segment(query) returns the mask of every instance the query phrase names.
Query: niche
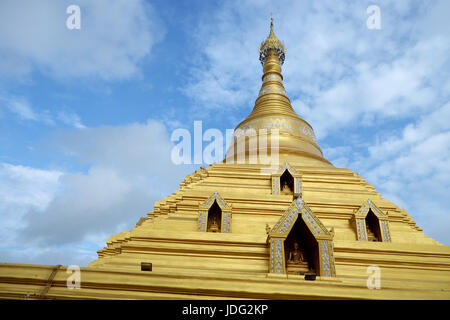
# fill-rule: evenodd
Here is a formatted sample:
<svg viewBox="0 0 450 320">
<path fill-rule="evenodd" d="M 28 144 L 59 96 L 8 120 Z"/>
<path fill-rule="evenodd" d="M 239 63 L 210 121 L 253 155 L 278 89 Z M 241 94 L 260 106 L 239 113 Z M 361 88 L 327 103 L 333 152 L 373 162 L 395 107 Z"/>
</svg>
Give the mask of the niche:
<svg viewBox="0 0 450 320">
<path fill-rule="evenodd" d="M 370 241 L 377 242 L 382 241 L 381 232 L 378 219 L 372 211 L 370 208 L 365 219 L 367 238 L 367 240 Z"/>
<path fill-rule="evenodd" d="M 293 177 L 287 169 L 286 169 L 280 178 L 280 194 L 282 194 L 293 195 L 294 191 L 294 179 Z"/>
<path fill-rule="evenodd" d="M 215 200 L 213 205 L 209 208 L 208 212 L 207 231 L 208 232 L 221 232 L 222 211 L 218 204 L 216 200 Z"/>
<path fill-rule="evenodd" d="M 301 217 L 298 217 L 284 243 L 285 252 L 286 270 L 287 274 L 294 274 L 301 275 L 308 273 L 319 274 L 320 266 L 318 245 L 317 241 Z"/>
</svg>

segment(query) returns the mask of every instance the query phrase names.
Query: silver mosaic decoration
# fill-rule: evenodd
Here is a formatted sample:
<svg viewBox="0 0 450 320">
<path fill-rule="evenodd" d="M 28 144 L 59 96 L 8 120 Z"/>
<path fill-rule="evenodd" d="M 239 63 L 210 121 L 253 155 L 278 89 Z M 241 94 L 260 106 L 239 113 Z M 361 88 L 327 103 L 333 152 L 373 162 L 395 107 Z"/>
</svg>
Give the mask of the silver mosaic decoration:
<svg viewBox="0 0 450 320">
<path fill-rule="evenodd" d="M 318 229 L 320 233 L 323 233 L 327 235 L 331 235 L 319 219 L 313 213 L 309 207 L 305 204 L 303 206 L 302 214 L 304 209 L 308 214 L 308 215 L 312 222 L 313 228 L 317 228 L 317 231 Z"/>
<path fill-rule="evenodd" d="M 278 233 L 283 233 L 287 232 L 290 227 L 294 222 L 296 219 L 298 214 L 298 210 L 294 209 L 293 209 L 284 221 L 279 230 Z"/>
<path fill-rule="evenodd" d="M 271 232 L 275 232 L 279 225 L 283 222 L 285 217 L 289 214 L 291 210 L 296 204 L 297 203 L 293 202 L 283 215 L 279 221 L 275 224 L 271 231 Z"/>
<path fill-rule="evenodd" d="M 198 231 L 202 232 L 205 231 L 206 231 L 206 220 L 207 212 L 205 211 L 201 211 L 200 214 L 199 218 L 199 222 Z"/>
<path fill-rule="evenodd" d="M 321 264 L 322 270 L 321 276 L 327 277 L 331 277 L 331 269 L 329 255 L 328 248 L 328 244 L 327 246 L 328 241 L 322 240 L 320 240 L 321 254 L 321 259 L 322 263 Z"/>
<path fill-rule="evenodd" d="M 373 210 L 372 211 L 378 219 L 383 235 L 383 241 L 387 242 L 391 242 L 390 234 L 389 229 L 389 222 L 385 219 L 387 219 L 387 215 L 382 212 L 373 202 L 371 199 L 368 199 L 358 210 L 355 214 L 357 216 L 367 216 L 369 210 Z M 356 218 L 356 223 L 358 238 L 358 240 L 367 240 L 367 237 L 363 219 Z"/>
<path fill-rule="evenodd" d="M 389 242 L 391 242 L 390 234 L 389 229 L 388 222 L 383 220 L 380 221 L 382 227 L 383 237 L 384 237 L 384 241 Z"/>
<path fill-rule="evenodd" d="M 272 252 L 271 271 L 273 273 L 282 274 L 283 272 L 283 246 L 282 239 L 273 239 L 271 245 Z"/>
<path fill-rule="evenodd" d="M 320 240 L 321 255 L 321 259 L 322 263 L 321 262 L 322 271 L 321 276 L 328 277 L 334 277 L 335 275 L 334 263 L 334 259 L 331 246 L 330 241 L 326 240 Z"/>
<path fill-rule="evenodd" d="M 359 240 L 367 240 L 366 235 L 366 231 L 363 219 L 356 219 L 356 221 L 358 237 Z"/>
<path fill-rule="evenodd" d="M 222 215 L 222 231 L 224 232 L 228 232 L 228 220 L 227 216 L 228 216 L 226 212 L 223 212 Z"/>
<path fill-rule="evenodd" d="M 231 217 L 231 213 L 229 212 L 223 212 L 223 217 L 222 228 L 223 232 L 230 232 Z"/>
<path fill-rule="evenodd" d="M 316 142 L 316 138 L 312 128 L 300 121 L 288 118 L 272 117 L 256 119 L 249 122 L 238 128 L 240 131 L 235 132 L 234 137 L 238 138 L 245 133 L 246 130 L 251 129 L 256 130 L 257 128 L 274 129 L 282 129 L 290 132 L 294 135 L 301 135 L 306 137 L 310 139 L 314 142 Z M 296 125 L 294 128 L 292 124 Z"/>
<path fill-rule="evenodd" d="M 313 234 L 322 234 L 322 232 L 315 221 L 314 220 L 311 216 L 309 212 L 304 208 L 302 211 L 302 215 L 304 219 L 307 223 L 311 230 L 312 230 Z"/>
<path fill-rule="evenodd" d="M 272 194 L 277 194 L 278 196 L 279 192 L 279 177 L 275 176 L 276 177 L 272 177 Z"/>
<path fill-rule="evenodd" d="M 215 199 L 216 199 L 216 194 L 215 192 L 214 196 L 211 197 L 204 202 L 206 203 L 203 203 L 203 206 L 206 207 L 210 207 Z"/>
</svg>

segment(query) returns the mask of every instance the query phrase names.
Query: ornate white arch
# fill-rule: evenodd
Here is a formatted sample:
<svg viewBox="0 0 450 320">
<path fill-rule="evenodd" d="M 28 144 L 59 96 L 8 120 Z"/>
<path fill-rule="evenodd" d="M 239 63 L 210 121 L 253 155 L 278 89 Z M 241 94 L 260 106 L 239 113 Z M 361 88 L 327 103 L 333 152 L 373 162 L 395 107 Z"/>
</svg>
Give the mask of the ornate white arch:
<svg viewBox="0 0 450 320">
<path fill-rule="evenodd" d="M 294 197 L 298 197 L 299 196 L 301 197 L 302 190 L 301 175 L 291 166 L 290 166 L 288 162 L 285 162 L 284 166 L 283 166 L 275 173 L 273 173 L 271 178 L 272 180 L 272 194 L 280 194 L 280 178 L 285 171 L 285 170 L 289 170 L 288 171 L 294 179 Z"/>
<path fill-rule="evenodd" d="M 199 205 L 199 214 L 198 227 L 198 231 L 205 232 L 206 230 L 208 218 L 208 212 L 211 207 L 214 203 L 216 201 L 220 208 L 222 212 L 221 223 L 221 232 L 231 232 L 231 223 L 232 209 L 230 205 L 229 206 L 218 193 L 217 191 L 207 199 L 204 203 Z"/>
<path fill-rule="evenodd" d="M 320 266 L 319 275 L 323 277 L 336 277 L 332 240 L 333 236 L 325 227 L 303 200 L 300 197 L 293 201 L 291 205 L 283 215 L 276 225 L 272 229 L 269 233 L 268 241 L 270 246 L 270 260 L 269 273 L 274 274 L 286 274 L 285 260 L 284 243 L 292 228 L 299 217 L 304 221 L 309 230 L 316 240 L 318 244 L 319 256 L 319 264 Z"/>
<path fill-rule="evenodd" d="M 366 229 L 366 223 L 365 219 L 370 209 L 372 210 L 378 221 L 381 232 L 382 237 L 381 241 L 386 242 L 391 242 L 391 238 L 390 234 L 388 216 L 379 209 L 371 199 L 369 199 L 363 203 L 363 204 L 354 214 L 353 218 L 357 233 L 357 237 L 359 241 L 367 241 L 368 239 Z"/>
</svg>

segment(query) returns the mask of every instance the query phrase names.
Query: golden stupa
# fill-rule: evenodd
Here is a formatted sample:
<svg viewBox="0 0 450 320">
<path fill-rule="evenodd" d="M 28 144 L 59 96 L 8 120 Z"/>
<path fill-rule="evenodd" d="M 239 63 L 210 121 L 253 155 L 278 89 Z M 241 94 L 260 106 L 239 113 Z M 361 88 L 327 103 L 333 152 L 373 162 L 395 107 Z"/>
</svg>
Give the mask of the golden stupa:
<svg viewBox="0 0 450 320">
<path fill-rule="evenodd" d="M 252 113 L 236 127 L 234 140 L 224 161 L 198 170 L 185 178 L 177 191 L 154 205 L 154 209 L 131 230 L 111 236 L 95 261 L 81 270 L 79 288 L 68 288 L 69 267 L 0 263 L 0 298 L 27 299 L 255 299 L 450 299 L 450 248 L 426 236 L 405 211 L 381 197 L 374 187 L 352 170 L 334 167 L 324 156 L 316 141 L 313 128 L 295 113 L 285 92 L 281 70 L 285 57 L 285 47 L 274 34 L 272 21 L 269 36 L 260 46 L 260 59 L 263 66 L 262 85 Z M 252 153 L 273 151 L 277 147 L 277 163 L 266 164 L 250 162 Z M 238 148 L 239 134 L 253 129 L 258 139 L 263 141 L 260 131 L 268 141 L 276 141 L 276 147 L 272 142 L 265 145 L 250 143 L 251 135 L 243 135 L 245 149 Z"/>
</svg>

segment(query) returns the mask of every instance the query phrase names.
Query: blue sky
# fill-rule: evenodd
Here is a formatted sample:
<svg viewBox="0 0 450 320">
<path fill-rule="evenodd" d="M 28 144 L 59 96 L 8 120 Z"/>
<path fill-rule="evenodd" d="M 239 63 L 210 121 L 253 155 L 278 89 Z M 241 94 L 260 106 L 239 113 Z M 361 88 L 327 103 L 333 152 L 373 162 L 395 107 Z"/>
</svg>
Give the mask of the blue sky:
<svg viewBox="0 0 450 320">
<path fill-rule="evenodd" d="M 383 197 L 406 209 L 426 234 L 449 246 L 450 217 L 447 200 L 450 189 L 450 60 L 449 1 L 254 1 L 250 0 L 234 1 L 52 0 L 42 1 L 2 0 L 0 7 L 0 261 L 45 264 L 76 264 L 84 266 L 96 258 L 96 250 L 101 249 L 110 235 L 132 228 L 139 219 L 153 209 L 154 202 L 175 191 L 185 176 L 197 168 L 193 165 L 176 166 L 170 162 L 171 134 L 177 127 L 192 130 L 194 120 L 203 120 L 203 128 L 232 129 L 250 113 L 260 86 L 261 67 L 258 57 L 259 43 L 267 37 L 271 12 L 275 20 L 275 32 L 288 48 L 283 69 L 286 90 L 297 113 L 312 125 L 325 156 L 336 166 L 352 169 L 376 187 Z M 71 3 L 81 7 L 81 30 L 66 29 L 66 9 Z M 369 30 L 366 26 L 367 6 L 377 4 L 381 11 L 381 30 Z"/>
</svg>

